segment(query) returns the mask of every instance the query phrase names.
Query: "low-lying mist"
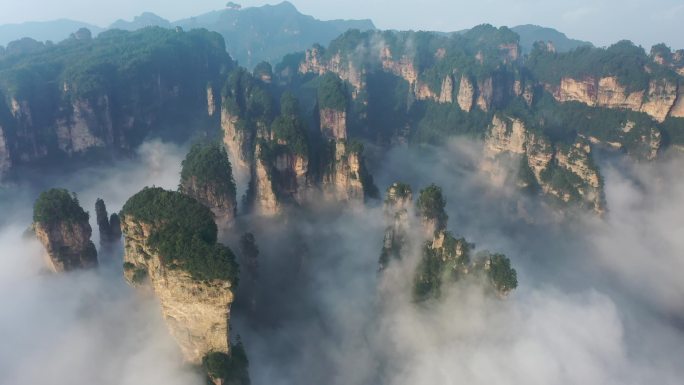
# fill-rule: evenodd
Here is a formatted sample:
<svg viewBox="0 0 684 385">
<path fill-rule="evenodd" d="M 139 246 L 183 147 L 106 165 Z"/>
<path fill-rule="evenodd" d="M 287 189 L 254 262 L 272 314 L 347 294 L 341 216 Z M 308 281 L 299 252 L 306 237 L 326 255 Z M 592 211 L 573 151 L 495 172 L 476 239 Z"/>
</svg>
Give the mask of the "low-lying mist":
<svg viewBox="0 0 684 385">
<path fill-rule="evenodd" d="M 224 238 L 237 254 L 237 238 L 246 231 L 254 232 L 260 250 L 258 279 L 251 284 L 244 268 L 231 319 L 232 336 L 240 335 L 248 354 L 253 385 L 325 384 L 605 384 L 680 383 L 684 370 L 679 363 L 684 354 L 684 284 L 678 277 L 684 261 L 684 200 L 683 157 L 675 153 L 651 164 L 634 164 L 618 157 L 602 160 L 609 213 L 602 219 L 586 213 L 561 214 L 553 205 L 520 195 L 509 183 L 494 182 L 481 169 L 480 143 L 457 140 L 441 148 L 394 149 L 381 158 L 373 172 L 380 191 L 396 180 L 412 184 L 414 194 L 432 182 L 442 186 L 446 198 L 450 230 L 477 244 L 477 249 L 505 253 L 518 271 L 519 287 L 507 299 L 491 298 L 476 283 L 464 282 L 451 286 L 442 300 L 417 305 L 411 301 L 414 267 L 420 257 L 418 247 L 411 256 L 378 274 L 378 263 L 385 227 L 382 204 L 344 210 L 322 209 L 311 213 L 298 211 L 276 221 L 243 217 Z M 21 236 L 31 219 L 31 205 L 39 190 L 15 194 L 1 206 L 7 222 L 0 230 L 0 336 L 0 383 L 115 384 L 202 384 L 202 378 L 182 364 L 178 348 L 168 334 L 156 301 L 127 287 L 121 275 L 121 251 L 100 257 L 102 266 L 96 271 L 54 275 L 43 272 L 40 245 Z M 184 148 L 155 142 L 142 146 L 138 161 L 119 162 L 106 169 L 95 168 L 67 177 L 42 181 L 45 187 L 60 186 L 77 192 L 82 205 L 92 213 L 96 197 L 103 197 L 110 211 L 118 211 L 129 196 L 148 184 L 176 189 Z"/>
<path fill-rule="evenodd" d="M 121 250 L 99 256 L 100 266 L 97 270 L 76 272 L 61 275 L 48 273 L 43 260 L 43 249 L 36 239 L 24 235 L 32 219 L 32 203 L 42 189 L 55 186 L 67 188 L 77 193 L 82 206 L 91 213 L 91 224 L 96 245 L 98 236 L 94 215 L 94 202 L 99 197 L 104 198 L 111 212 L 118 211 L 128 197 L 146 185 L 154 184 L 168 188 L 176 188 L 184 149 L 159 142 L 149 142 L 141 147 L 136 159 L 118 162 L 107 168 L 86 168 L 77 174 L 65 176 L 52 175 L 29 184 L 8 187 L 3 196 L 11 196 L 11 201 L 3 201 L 0 209 L 9 223 L 0 228 L 0 305 L 2 309 L 0 320 L 0 384 L 85 384 L 130 385 L 143 383 L 179 385 L 203 383 L 200 375 L 182 364 L 182 356 L 164 324 L 158 304 L 152 296 L 142 295 L 127 286 L 122 277 Z"/>
</svg>

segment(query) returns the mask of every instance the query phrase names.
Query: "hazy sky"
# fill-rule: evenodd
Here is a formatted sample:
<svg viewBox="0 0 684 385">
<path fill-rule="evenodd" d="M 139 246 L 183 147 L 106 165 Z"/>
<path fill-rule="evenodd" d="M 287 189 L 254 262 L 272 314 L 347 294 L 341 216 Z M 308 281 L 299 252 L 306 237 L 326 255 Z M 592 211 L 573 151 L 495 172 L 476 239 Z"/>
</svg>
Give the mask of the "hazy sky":
<svg viewBox="0 0 684 385">
<path fill-rule="evenodd" d="M 302 12 L 322 19 L 345 18 L 371 18 L 380 29 L 423 29 L 448 31 L 468 28 L 481 23 L 510 26 L 530 23 L 554 27 L 575 38 L 590 40 L 599 45 L 606 45 L 622 39 L 629 39 L 648 47 L 654 43 L 663 41 L 675 48 L 684 48 L 684 35 L 681 30 L 684 17 L 684 1 L 678 0 L 418 0 L 291 0 Z M 203 12 L 222 8 L 227 0 L 106 0 L 0 0 L 0 24 L 60 18 L 71 18 L 105 26 L 119 18 L 129 19 L 144 11 L 151 11 L 172 20 L 195 15 Z M 243 0 L 239 1 L 244 7 L 278 3 L 279 1 Z"/>
</svg>

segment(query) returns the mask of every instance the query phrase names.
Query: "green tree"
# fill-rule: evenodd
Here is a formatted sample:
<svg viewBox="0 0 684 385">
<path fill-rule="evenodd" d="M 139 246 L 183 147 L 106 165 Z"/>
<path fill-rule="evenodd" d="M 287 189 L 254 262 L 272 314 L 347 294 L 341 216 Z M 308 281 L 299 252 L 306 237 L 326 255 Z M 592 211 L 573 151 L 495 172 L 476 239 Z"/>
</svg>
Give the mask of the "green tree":
<svg viewBox="0 0 684 385">
<path fill-rule="evenodd" d="M 444 230 L 447 224 L 448 216 L 445 211 L 446 201 L 443 196 L 441 187 L 434 184 L 432 184 L 421 191 L 417 203 L 418 213 L 424 218 L 430 220 L 435 220 L 437 225 L 436 231 Z"/>
</svg>

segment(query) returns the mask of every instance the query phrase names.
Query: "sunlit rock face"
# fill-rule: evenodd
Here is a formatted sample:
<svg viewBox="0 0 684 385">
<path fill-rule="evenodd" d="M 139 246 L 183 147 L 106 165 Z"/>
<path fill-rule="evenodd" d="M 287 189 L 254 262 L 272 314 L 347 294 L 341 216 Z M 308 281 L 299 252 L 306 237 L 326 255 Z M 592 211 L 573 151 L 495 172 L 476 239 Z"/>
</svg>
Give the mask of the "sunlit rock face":
<svg viewBox="0 0 684 385">
<path fill-rule="evenodd" d="M 681 117 L 678 85 L 667 80 L 651 80 L 647 89 L 628 92 L 624 86 L 620 84 L 617 78 L 612 76 L 597 79 L 590 77 L 579 79 L 564 77 L 558 87 L 546 85 L 547 89 L 552 91 L 555 98 L 561 102 L 575 101 L 583 103 L 589 106 L 624 109 L 645 113 L 662 123 L 668 116 Z"/>
<path fill-rule="evenodd" d="M 126 215 L 122 223 L 122 228 L 125 239 L 124 272 L 126 280 L 134 286 L 151 288 L 160 301 L 163 316 L 172 335 L 178 343 L 186 360 L 194 364 L 200 364 L 203 357 L 210 352 L 230 353 L 229 332 L 230 306 L 234 298 L 231 281 L 222 280 L 203 281 L 193 278 L 191 274 L 181 269 L 168 267 L 164 261 L 164 257 L 149 246 L 148 241 L 155 224 L 144 223 Z"/>
<path fill-rule="evenodd" d="M 491 160 L 496 164 L 496 159 L 503 154 L 513 155 L 520 159 L 522 171 L 529 170 L 529 176 L 523 180 L 517 181 L 524 187 L 539 186 L 542 192 L 555 197 L 566 203 L 575 202 L 590 209 L 599 214 L 603 213 L 605 209 L 603 186 L 599 170 L 592 158 L 592 151 L 588 142 L 580 138 L 572 145 L 559 145 L 553 146 L 543 135 L 530 131 L 521 120 L 503 116 L 494 116 L 485 139 L 485 155 L 488 160 L 484 166 L 486 170 L 497 174 L 497 166 L 492 167 Z"/>
</svg>

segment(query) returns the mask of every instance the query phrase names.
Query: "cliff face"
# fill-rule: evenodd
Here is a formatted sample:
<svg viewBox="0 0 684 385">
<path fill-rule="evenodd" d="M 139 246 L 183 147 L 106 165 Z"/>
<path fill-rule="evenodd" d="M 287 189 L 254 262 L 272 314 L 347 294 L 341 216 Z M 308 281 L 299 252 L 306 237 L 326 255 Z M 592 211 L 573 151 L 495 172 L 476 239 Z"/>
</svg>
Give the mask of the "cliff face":
<svg viewBox="0 0 684 385">
<path fill-rule="evenodd" d="M 336 141 L 334 145 L 335 147 L 335 156 L 333 161 L 324 175 L 322 185 L 325 195 L 332 199 L 337 201 L 360 202 L 364 202 L 364 184 L 362 180 L 364 172 L 360 152 L 349 149 L 346 141 Z"/>
<path fill-rule="evenodd" d="M 3 176 L 11 169 L 12 163 L 11 156 L 6 137 L 5 132 L 2 126 L 0 124 L 0 182 Z"/>
<path fill-rule="evenodd" d="M 221 125 L 223 133 L 223 142 L 233 163 L 234 166 L 244 171 L 248 170 L 251 159 L 251 144 L 252 140 L 248 131 L 244 130 L 238 129 L 239 117 L 232 114 L 224 107 L 221 112 Z"/>
<path fill-rule="evenodd" d="M 201 203 L 210 208 L 218 224 L 226 225 L 234 221 L 236 214 L 237 206 L 236 197 L 226 192 L 216 183 L 205 183 L 199 182 L 197 176 L 192 176 L 186 181 L 182 181 L 180 187 L 180 191 L 195 198 Z"/>
<path fill-rule="evenodd" d="M 59 119 L 56 126 L 57 142 L 60 149 L 64 152 L 70 155 L 83 152 L 97 147 L 114 146 L 114 136 L 110 105 L 108 95 L 100 96 L 93 104 L 89 100 L 83 99 L 77 100 L 72 103 L 71 108 L 72 113 L 70 117 L 63 119 Z"/>
<path fill-rule="evenodd" d="M 310 73 L 321 75 L 330 72 L 337 74 L 340 78 L 350 83 L 353 89 L 352 95 L 355 99 L 366 87 L 366 74 L 373 71 L 380 70 L 394 75 L 405 80 L 409 85 L 409 93 L 418 100 L 432 101 L 445 104 L 453 103 L 456 99 L 464 111 L 470 111 L 477 90 L 466 76 L 462 75 L 457 99 L 455 97 L 456 85 L 452 74 L 445 75 L 438 89 L 433 89 L 424 81 L 420 77 L 413 58 L 403 55 L 395 59 L 392 50 L 386 45 L 376 45 L 366 48 L 371 51 L 364 54 L 371 58 L 371 63 L 366 63 L 359 69 L 359 65 L 354 63 L 368 60 L 356 60 L 357 51 L 346 57 L 337 52 L 328 60 L 317 46 L 307 51 L 304 59 L 299 66 L 299 72 L 303 74 Z M 485 110 L 490 107 L 494 93 L 491 78 L 480 86 L 478 105 Z M 441 48 L 435 54 L 437 59 L 442 61 L 445 50 Z"/>
<path fill-rule="evenodd" d="M 644 112 L 661 123 L 669 116 L 679 117 L 682 113 L 678 108 L 673 111 L 673 107 L 679 104 L 678 98 L 680 93 L 678 85 L 666 80 L 651 80 L 647 90 L 641 90 L 628 93 L 625 86 L 620 85 L 617 78 L 612 76 L 598 79 L 589 77 L 582 79 L 563 78 L 559 86 L 546 85 L 547 89 L 551 91 L 555 98 L 560 102 L 575 101 L 591 106 L 628 109 L 633 111 Z"/>
<path fill-rule="evenodd" d="M 361 90 L 365 88 L 365 71 L 357 67 L 352 60 L 347 60 L 350 58 L 344 58 L 338 53 L 334 55 L 330 58 L 326 59 L 321 51 L 317 46 L 306 51 L 305 59 L 299 66 L 299 72 L 303 74 L 310 73 L 314 73 L 320 75 L 330 72 L 337 74 L 341 79 L 350 83 L 353 88 L 352 96 L 356 98 Z"/>
<path fill-rule="evenodd" d="M 388 225 L 385 231 L 383 246 L 379 263 L 379 269 L 384 270 L 392 259 L 401 259 L 402 252 L 408 246 L 409 240 L 410 218 L 410 212 L 413 208 L 413 195 L 410 186 L 402 183 L 395 183 L 388 188 L 384 205 L 384 210 L 385 220 Z"/>
<path fill-rule="evenodd" d="M 271 167 L 267 162 L 262 155 L 262 150 L 261 145 L 257 144 L 255 154 L 254 168 L 251 182 L 254 189 L 253 193 L 254 197 L 254 210 L 258 215 L 267 216 L 272 216 L 280 213 L 281 207 L 275 192 Z"/>
<path fill-rule="evenodd" d="M 333 139 L 347 139 L 346 111 L 340 111 L 330 108 L 320 109 L 320 129 L 324 136 Z"/>
<path fill-rule="evenodd" d="M 470 255 L 474 245 L 461 238 L 456 238 L 446 229 L 448 217 L 445 211 L 446 200 L 442 195 L 442 190 L 438 186 L 432 185 L 421 191 L 415 210 L 413 210 L 413 199 L 411 186 L 401 183 L 395 183 L 387 189 L 385 204 L 385 219 L 388 225 L 383 242 L 383 246 L 379 262 L 380 271 L 385 270 L 392 262 L 405 259 L 412 250 L 410 242 L 419 242 L 423 245 L 420 258 L 413 277 L 413 296 L 415 301 L 419 302 L 431 299 L 439 299 L 443 292 L 444 286 L 470 276 L 480 280 L 497 295 L 504 297 L 517 287 L 517 273 L 510 265 L 510 260 L 501 254 L 490 254 L 486 252 L 472 260 Z M 412 221 L 410 214 L 419 214 L 421 221 Z"/>
<path fill-rule="evenodd" d="M 472 108 L 475 92 L 474 86 L 468 77 L 462 74 L 457 100 L 458 104 L 461 109 L 466 112 L 470 112 Z"/>
<path fill-rule="evenodd" d="M 213 117 L 216 112 L 218 104 L 218 100 L 219 99 L 215 98 L 213 86 L 209 85 L 207 87 L 207 113 L 209 117 Z"/>
<path fill-rule="evenodd" d="M 216 125 L 218 119 L 213 119 L 218 105 L 214 90 L 206 85 L 219 81 L 221 68 L 230 68 L 233 64 L 225 51 L 225 45 L 220 36 L 206 31 L 185 32 L 152 28 L 133 32 L 121 32 L 107 36 L 55 44 L 54 50 L 43 46 L 35 51 L 15 55 L 14 60 L 0 63 L 3 80 L 0 92 L 3 96 L 0 108 L 0 126 L 13 131 L 3 139 L 12 152 L 13 166 L 32 166 L 56 159 L 75 158 L 94 150 L 115 153 L 131 150 L 140 144 L 148 134 L 153 133 L 177 140 L 185 140 L 192 134 L 186 127 L 193 126 L 200 130 L 208 130 Z M 49 72 L 41 70 L 43 61 L 54 64 Z M 172 70 L 167 57 L 175 57 Z M 120 56 L 121 51 L 127 51 L 128 55 Z"/>
<path fill-rule="evenodd" d="M 97 253 L 94 245 L 90 239 L 91 238 L 92 230 L 87 220 L 83 221 L 58 221 L 51 223 L 35 222 L 34 227 L 36 236 L 46 249 L 46 262 L 51 270 L 58 273 L 97 266 Z"/>
<path fill-rule="evenodd" d="M 519 175 L 526 175 L 517 183 L 522 187 L 528 188 L 535 186 L 540 186 L 542 192 L 556 197 L 566 203 L 577 202 L 582 206 L 586 206 L 598 213 L 604 213 L 604 204 L 601 177 L 598 170 L 591 157 L 591 148 L 587 142 L 580 138 L 571 146 L 554 146 L 540 134 L 529 131 L 521 120 L 512 118 L 495 116 L 490 127 L 485 139 L 485 153 L 488 158 L 495 160 L 499 155 L 510 154 L 521 160 Z M 522 172 L 529 169 L 529 173 Z"/>
<path fill-rule="evenodd" d="M 124 273 L 128 282 L 136 286 L 149 284 L 160 301 L 164 318 L 172 335 L 178 343 L 187 361 L 199 365 L 206 354 L 212 352 L 230 353 L 229 332 L 230 306 L 234 298 L 231 282 L 222 280 L 204 281 L 197 280 L 184 270 L 169 268 L 164 264 L 164 256 L 158 254 L 148 244 L 148 240 L 153 230 L 153 225 L 139 221 L 126 215 L 121 226 L 125 237 Z"/>
</svg>

